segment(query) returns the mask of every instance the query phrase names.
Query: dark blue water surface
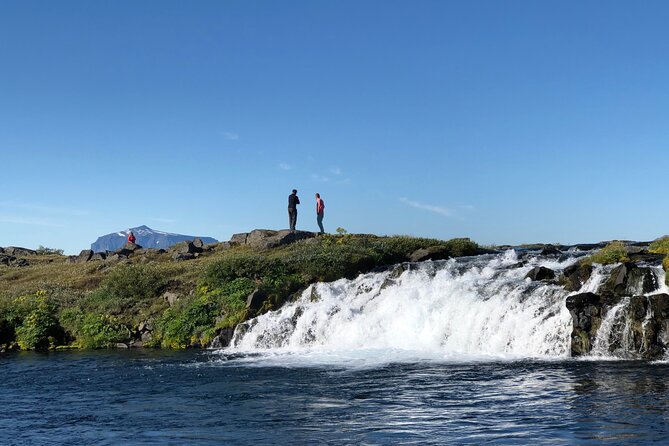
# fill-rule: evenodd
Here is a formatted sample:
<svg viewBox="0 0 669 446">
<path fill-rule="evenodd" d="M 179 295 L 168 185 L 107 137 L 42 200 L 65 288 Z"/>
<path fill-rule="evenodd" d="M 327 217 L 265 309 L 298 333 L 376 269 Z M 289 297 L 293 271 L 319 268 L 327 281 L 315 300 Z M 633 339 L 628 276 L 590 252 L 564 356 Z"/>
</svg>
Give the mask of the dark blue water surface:
<svg viewBox="0 0 669 446">
<path fill-rule="evenodd" d="M 668 365 L 639 362 L 539 361 L 448 363 L 429 362 L 386 364 L 363 368 L 328 365 L 297 366 L 299 359 L 281 367 L 280 361 L 265 361 L 264 357 L 240 358 L 207 352 L 108 351 L 98 352 L 17 353 L 0 356 L 0 445 L 95 444 L 445 444 L 666 444 L 669 440 L 669 394 Z"/>
</svg>

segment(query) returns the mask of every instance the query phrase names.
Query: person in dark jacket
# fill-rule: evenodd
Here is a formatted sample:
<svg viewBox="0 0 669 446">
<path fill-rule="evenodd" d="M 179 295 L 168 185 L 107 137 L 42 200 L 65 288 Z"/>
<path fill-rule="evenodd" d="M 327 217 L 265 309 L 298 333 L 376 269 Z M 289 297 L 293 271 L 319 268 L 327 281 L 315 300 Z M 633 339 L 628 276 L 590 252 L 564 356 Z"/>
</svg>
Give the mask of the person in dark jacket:
<svg viewBox="0 0 669 446">
<path fill-rule="evenodd" d="M 288 198 L 288 206 L 289 224 L 290 230 L 295 230 L 296 226 L 297 218 L 297 206 L 300 202 L 297 194 L 297 190 L 293 189 L 291 194 Z"/>
<path fill-rule="evenodd" d="M 325 233 L 323 225 L 324 210 L 325 208 L 324 202 L 321 198 L 319 193 L 315 194 L 316 201 L 316 205 L 317 221 L 320 231 L 321 234 Z"/>
</svg>

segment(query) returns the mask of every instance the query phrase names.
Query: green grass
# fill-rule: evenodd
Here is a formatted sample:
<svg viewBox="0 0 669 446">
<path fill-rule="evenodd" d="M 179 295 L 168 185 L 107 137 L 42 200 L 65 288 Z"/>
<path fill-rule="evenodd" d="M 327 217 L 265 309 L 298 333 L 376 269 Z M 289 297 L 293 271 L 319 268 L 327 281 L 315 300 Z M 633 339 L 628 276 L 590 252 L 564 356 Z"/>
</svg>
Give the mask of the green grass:
<svg viewBox="0 0 669 446">
<path fill-rule="evenodd" d="M 628 256 L 626 247 L 624 243 L 617 241 L 615 241 L 610 243 L 593 255 L 587 257 L 580 262 L 583 264 L 600 264 L 605 265 L 623 262 L 627 262 L 630 260 Z"/>
<path fill-rule="evenodd" d="M 662 254 L 669 255 L 669 237 L 663 237 L 659 239 L 654 241 L 650 245 L 648 249 L 650 253 Z"/>
</svg>

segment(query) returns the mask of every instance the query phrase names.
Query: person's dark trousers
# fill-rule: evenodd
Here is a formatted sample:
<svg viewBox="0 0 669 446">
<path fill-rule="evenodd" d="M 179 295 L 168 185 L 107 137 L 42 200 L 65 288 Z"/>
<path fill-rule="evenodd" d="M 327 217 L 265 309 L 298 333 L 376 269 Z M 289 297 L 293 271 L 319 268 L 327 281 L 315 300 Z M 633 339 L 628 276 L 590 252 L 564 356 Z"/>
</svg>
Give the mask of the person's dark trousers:
<svg viewBox="0 0 669 446">
<path fill-rule="evenodd" d="M 295 230 L 296 226 L 297 218 L 297 209 L 288 209 L 289 219 L 289 224 L 290 230 Z"/>
<path fill-rule="evenodd" d="M 323 220 L 324 214 L 322 213 L 318 214 L 317 215 L 317 222 L 320 229 L 320 233 L 325 233 L 323 225 Z"/>
</svg>

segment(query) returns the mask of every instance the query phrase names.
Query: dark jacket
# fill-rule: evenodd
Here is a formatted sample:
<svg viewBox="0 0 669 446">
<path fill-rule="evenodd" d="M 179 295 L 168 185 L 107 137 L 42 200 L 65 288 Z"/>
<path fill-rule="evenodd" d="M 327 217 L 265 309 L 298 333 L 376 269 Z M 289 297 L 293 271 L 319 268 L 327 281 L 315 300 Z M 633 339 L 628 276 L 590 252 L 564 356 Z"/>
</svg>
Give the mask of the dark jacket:
<svg viewBox="0 0 669 446">
<path fill-rule="evenodd" d="M 288 209 L 296 209 L 298 204 L 300 204 L 300 202 L 298 196 L 295 194 L 291 194 L 288 198 Z"/>
</svg>

